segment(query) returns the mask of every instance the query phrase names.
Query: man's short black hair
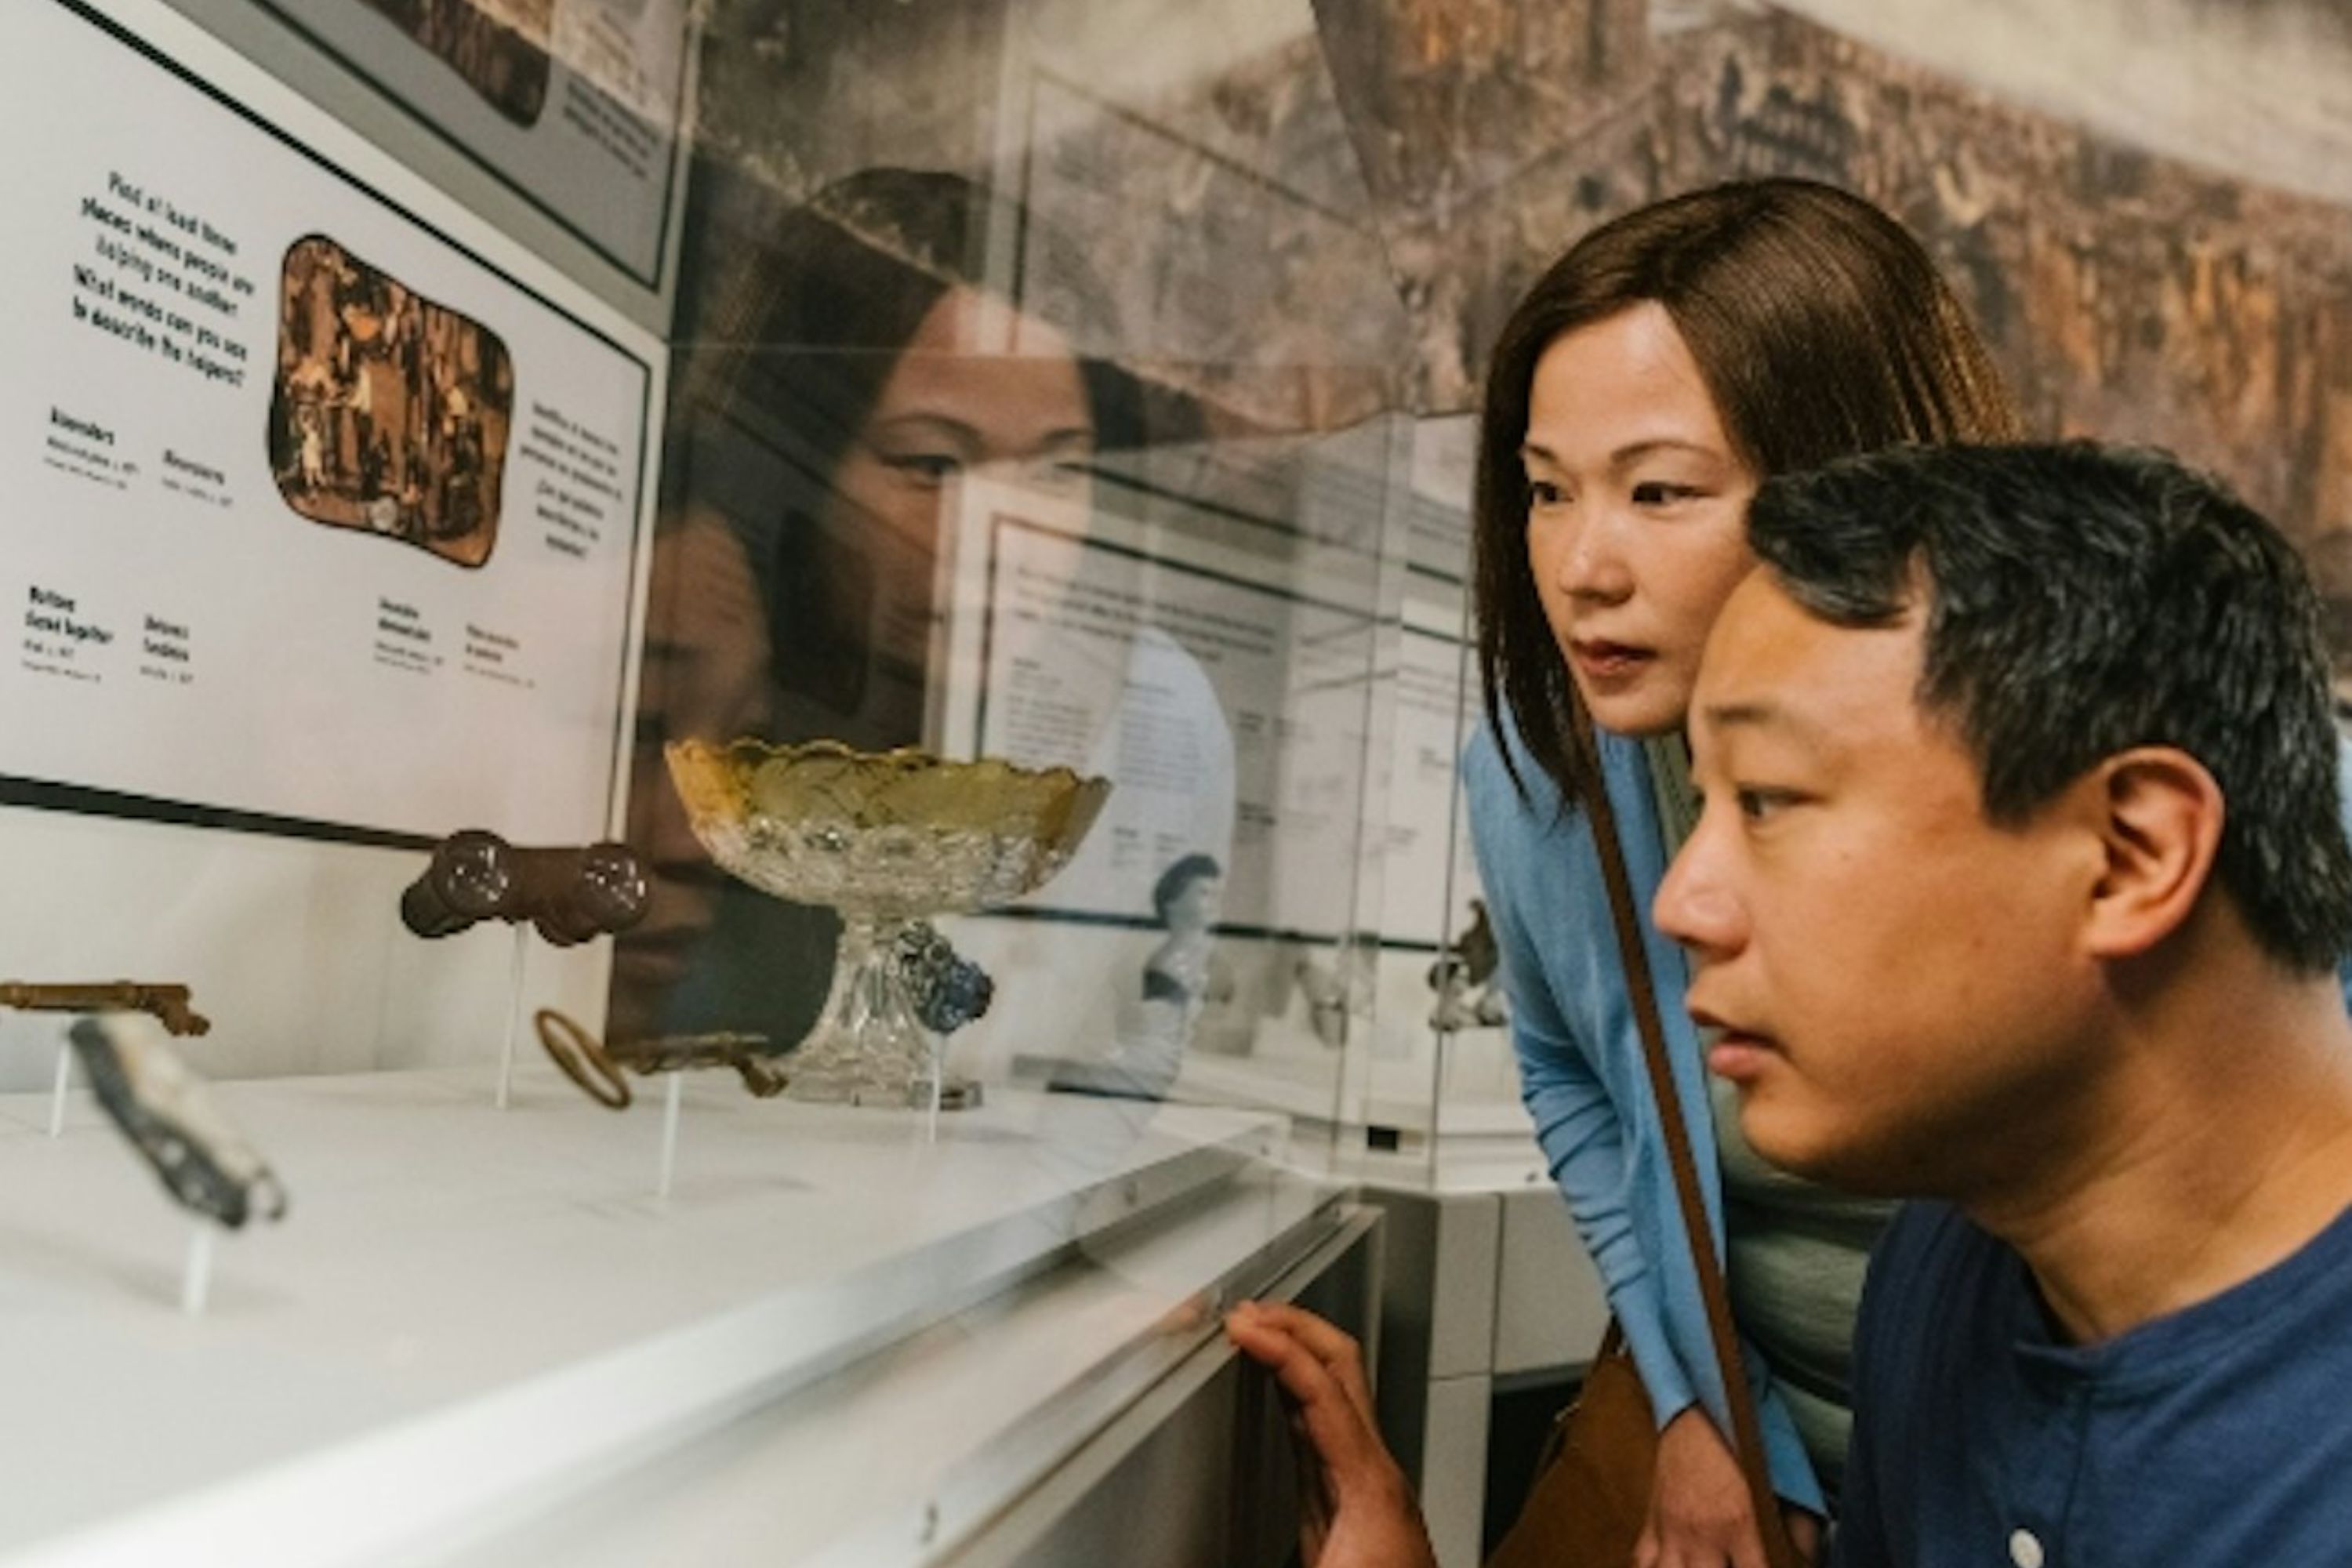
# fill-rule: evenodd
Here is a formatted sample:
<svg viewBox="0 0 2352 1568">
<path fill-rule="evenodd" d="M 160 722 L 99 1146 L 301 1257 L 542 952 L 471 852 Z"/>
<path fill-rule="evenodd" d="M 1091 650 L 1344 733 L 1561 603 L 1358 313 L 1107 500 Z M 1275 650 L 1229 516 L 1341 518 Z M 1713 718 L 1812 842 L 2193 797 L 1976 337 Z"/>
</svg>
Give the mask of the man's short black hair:
<svg viewBox="0 0 2352 1568">
<path fill-rule="evenodd" d="M 2352 855 L 2339 815 L 2336 750 L 2319 602 L 2298 554 L 2278 531 L 2221 485 L 2159 452 L 2075 444 L 1896 448 L 1766 481 L 1748 513 L 1750 542 L 1781 587 L 1810 613 L 1837 626 L 1883 625 L 1926 600 L 1921 708 L 1952 725 L 1977 758 L 1989 820 L 2017 825 L 2103 759 L 2137 745 L 2177 746 L 2213 774 L 2227 803 L 2216 874 L 2262 947 L 2289 970 L 2311 973 L 2333 968 L 2352 943 Z"/>
</svg>

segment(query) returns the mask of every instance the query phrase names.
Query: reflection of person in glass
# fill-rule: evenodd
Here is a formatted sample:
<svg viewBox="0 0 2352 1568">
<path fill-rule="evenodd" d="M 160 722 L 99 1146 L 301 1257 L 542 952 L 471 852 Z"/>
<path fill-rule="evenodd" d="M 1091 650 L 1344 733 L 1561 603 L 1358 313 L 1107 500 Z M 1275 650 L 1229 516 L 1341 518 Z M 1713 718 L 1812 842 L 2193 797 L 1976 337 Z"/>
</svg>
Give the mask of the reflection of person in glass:
<svg viewBox="0 0 2352 1568">
<path fill-rule="evenodd" d="M 616 1036 L 712 1028 L 761 1029 L 782 1049 L 804 1036 L 823 999 L 839 925 L 831 912 L 787 905 L 731 883 L 704 856 L 667 780 L 660 747 L 674 738 L 838 739 L 865 749 L 918 743 L 923 736 L 940 529 L 961 475 L 982 471 L 1079 489 L 1118 373 L 1080 361 L 1069 333 L 1100 318 L 1082 258 L 1010 203 L 956 175 L 874 169 L 836 183 L 783 218 L 689 308 L 653 576 L 628 837 L 656 868 L 652 913 L 616 950 L 612 1029 Z M 989 269 L 992 241 L 1021 237 L 1020 307 Z"/>
</svg>

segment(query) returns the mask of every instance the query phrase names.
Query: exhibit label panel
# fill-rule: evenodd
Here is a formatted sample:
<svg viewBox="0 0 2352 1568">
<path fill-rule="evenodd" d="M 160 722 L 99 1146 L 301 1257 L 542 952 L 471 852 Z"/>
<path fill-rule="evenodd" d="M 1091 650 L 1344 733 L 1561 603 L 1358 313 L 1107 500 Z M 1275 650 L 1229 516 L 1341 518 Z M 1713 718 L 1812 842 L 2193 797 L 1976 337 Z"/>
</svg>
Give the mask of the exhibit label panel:
<svg viewBox="0 0 2352 1568">
<path fill-rule="evenodd" d="M 689 30 L 688 0 L 258 0 L 403 106 L 646 287 L 659 287 L 685 87 Z"/>
<path fill-rule="evenodd" d="M 234 813 L 287 831 L 421 836 L 477 825 L 525 839 L 598 835 L 611 816 L 656 348 L 593 325 L 526 280 L 531 269 L 489 264 L 499 245 L 409 180 L 400 204 L 352 168 L 349 138 L 143 0 L 96 10 L 64 0 L 15 0 L 0 11 L 0 122 L 14 220 L 1 270 L 12 305 L 0 321 L 0 467 L 14 503 L 0 518 L 0 585 L 16 624 L 0 667 L 0 777 L 143 815 Z"/>
<path fill-rule="evenodd" d="M 1207 854 L 1223 870 L 1223 930 L 1333 939 L 1349 925 L 1364 753 L 1370 624 L 1366 614 L 1272 583 L 1154 552 L 1089 531 L 1087 521 L 975 487 L 956 552 L 949 636 L 950 666 L 976 665 L 977 678 L 955 682 L 943 739 L 953 753 L 997 756 L 1028 766 L 1066 765 L 1113 779 L 1114 790 L 1093 832 L 1066 869 L 1028 904 L 1041 910 L 1152 923 L 1154 883 L 1183 857 Z"/>
</svg>

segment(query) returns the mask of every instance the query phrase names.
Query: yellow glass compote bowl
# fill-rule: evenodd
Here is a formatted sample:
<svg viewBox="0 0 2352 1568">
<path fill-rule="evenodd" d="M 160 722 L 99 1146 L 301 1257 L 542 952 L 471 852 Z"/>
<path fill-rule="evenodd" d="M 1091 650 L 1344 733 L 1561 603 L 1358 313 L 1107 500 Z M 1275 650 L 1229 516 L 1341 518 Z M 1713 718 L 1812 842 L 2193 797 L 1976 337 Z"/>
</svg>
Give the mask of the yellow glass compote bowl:
<svg viewBox="0 0 2352 1568">
<path fill-rule="evenodd" d="M 669 743 L 667 762 L 697 837 L 720 867 L 756 888 L 789 900 L 834 907 L 845 922 L 831 987 L 820 1021 L 793 1059 L 789 1098 L 866 1106 L 937 1103 L 944 1044 L 921 1025 L 908 987 L 899 939 L 917 920 L 1005 904 L 1045 884 L 1076 853 L 1108 796 L 1111 782 L 1057 768 L 1034 771 L 993 759 L 953 763 L 911 748 L 873 754 L 824 740 L 782 747 L 748 738 L 719 746 L 694 740 Z"/>
</svg>

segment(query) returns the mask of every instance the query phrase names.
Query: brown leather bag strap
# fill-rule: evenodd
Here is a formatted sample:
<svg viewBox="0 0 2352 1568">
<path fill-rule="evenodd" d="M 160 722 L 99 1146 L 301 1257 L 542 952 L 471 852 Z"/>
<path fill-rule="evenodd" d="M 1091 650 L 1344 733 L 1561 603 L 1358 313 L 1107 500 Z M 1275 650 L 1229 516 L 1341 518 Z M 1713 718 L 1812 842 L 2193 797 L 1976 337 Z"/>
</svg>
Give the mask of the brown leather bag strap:
<svg viewBox="0 0 2352 1568">
<path fill-rule="evenodd" d="M 1773 1544 L 1780 1537 L 1777 1498 L 1770 1480 L 1755 1401 L 1739 1352 L 1726 1282 L 1712 1240 L 1697 1179 L 1696 1162 L 1667 1055 L 1654 982 L 1593 729 L 1580 697 L 1570 702 L 1584 804 L 1589 811 L 1636 1023 L 1643 1040 L 1651 1086 L 1660 1109 L 1684 1226 L 1690 1245 L 1733 1423 L 1733 1447 L 1754 1500 L 1769 1556 L 1780 1557 Z"/>
</svg>

